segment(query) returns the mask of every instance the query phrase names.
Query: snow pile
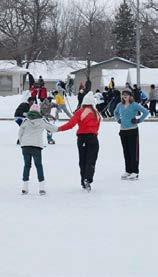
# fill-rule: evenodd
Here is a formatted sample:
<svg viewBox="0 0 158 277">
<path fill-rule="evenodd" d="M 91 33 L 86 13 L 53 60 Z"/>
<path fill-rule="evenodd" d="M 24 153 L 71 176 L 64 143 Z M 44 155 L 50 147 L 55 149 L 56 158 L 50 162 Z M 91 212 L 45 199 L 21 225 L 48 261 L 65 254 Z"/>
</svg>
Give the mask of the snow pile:
<svg viewBox="0 0 158 277">
<path fill-rule="evenodd" d="M 60 79 L 64 81 L 66 80 L 68 75 L 73 71 L 80 69 L 87 67 L 86 66 L 87 61 L 83 61 L 71 60 L 63 59 L 65 60 L 58 60 L 50 61 L 50 60 L 42 62 L 43 61 L 39 61 L 33 62 L 29 65 L 28 71 L 34 76 L 35 80 L 38 80 L 39 76 L 41 75 L 45 81 L 53 81 L 51 80 L 57 81 Z"/>
</svg>

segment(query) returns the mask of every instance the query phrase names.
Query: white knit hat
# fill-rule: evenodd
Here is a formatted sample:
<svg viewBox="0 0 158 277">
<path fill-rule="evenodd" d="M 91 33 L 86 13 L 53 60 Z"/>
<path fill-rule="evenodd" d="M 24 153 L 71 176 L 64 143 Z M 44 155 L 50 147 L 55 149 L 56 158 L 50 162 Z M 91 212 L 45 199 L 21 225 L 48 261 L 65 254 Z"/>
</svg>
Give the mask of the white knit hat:
<svg viewBox="0 0 158 277">
<path fill-rule="evenodd" d="M 92 91 L 89 91 L 84 97 L 83 99 L 82 106 L 85 105 L 94 105 L 95 107 L 95 100 L 94 95 Z"/>
<path fill-rule="evenodd" d="M 30 107 L 30 111 L 33 111 L 40 112 L 40 106 L 38 104 L 34 104 Z"/>
</svg>

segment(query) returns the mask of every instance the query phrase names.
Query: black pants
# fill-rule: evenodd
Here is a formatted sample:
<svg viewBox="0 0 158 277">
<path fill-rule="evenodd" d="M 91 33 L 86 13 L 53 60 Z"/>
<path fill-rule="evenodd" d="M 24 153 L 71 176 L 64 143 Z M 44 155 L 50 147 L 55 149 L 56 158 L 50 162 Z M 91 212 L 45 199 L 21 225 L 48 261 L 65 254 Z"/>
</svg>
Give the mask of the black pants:
<svg viewBox="0 0 158 277">
<path fill-rule="evenodd" d="M 78 140 L 77 142 L 79 154 L 79 164 L 80 168 L 81 182 L 82 182 L 86 179 L 91 183 L 93 182 L 93 178 L 95 170 L 95 166 L 98 154 L 99 148 L 99 144 L 97 136 L 93 134 L 80 134 L 82 135 L 78 135 Z"/>
<path fill-rule="evenodd" d="M 31 162 L 33 156 L 34 161 L 37 171 L 38 178 L 39 182 L 43 181 L 44 180 L 44 176 L 42 162 L 42 157 L 41 153 L 42 149 L 38 147 L 28 146 L 24 146 L 26 147 L 22 147 L 22 152 L 24 159 L 24 164 L 23 177 L 23 181 L 28 181 L 29 179 L 30 172 L 31 166 Z"/>
<path fill-rule="evenodd" d="M 156 117 L 156 100 L 151 100 L 150 102 L 149 109 L 152 117 L 154 114 Z"/>
<path fill-rule="evenodd" d="M 124 130 L 120 130 L 120 133 L 119 133 L 121 140 L 125 161 L 125 166 L 126 172 L 131 173 L 139 173 L 139 135 L 138 128 L 134 128 L 136 129 Z"/>
</svg>

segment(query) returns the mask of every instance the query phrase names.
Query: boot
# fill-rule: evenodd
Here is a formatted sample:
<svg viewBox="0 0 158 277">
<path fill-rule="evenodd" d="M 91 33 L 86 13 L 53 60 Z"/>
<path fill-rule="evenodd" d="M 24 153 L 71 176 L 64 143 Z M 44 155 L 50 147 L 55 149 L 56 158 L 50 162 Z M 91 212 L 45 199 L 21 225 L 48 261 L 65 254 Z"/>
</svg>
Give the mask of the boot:
<svg viewBox="0 0 158 277">
<path fill-rule="evenodd" d="M 41 181 L 40 183 L 39 181 L 39 194 L 41 195 L 45 195 L 46 194 L 45 187 L 45 181 Z"/>
<path fill-rule="evenodd" d="M 24 181 L 23 183 L 22 190 L 22 194 L 28 194 L 29 190 L 28 191 L 28 186 L 29 182 L 28 181 Z"/>
</svg>

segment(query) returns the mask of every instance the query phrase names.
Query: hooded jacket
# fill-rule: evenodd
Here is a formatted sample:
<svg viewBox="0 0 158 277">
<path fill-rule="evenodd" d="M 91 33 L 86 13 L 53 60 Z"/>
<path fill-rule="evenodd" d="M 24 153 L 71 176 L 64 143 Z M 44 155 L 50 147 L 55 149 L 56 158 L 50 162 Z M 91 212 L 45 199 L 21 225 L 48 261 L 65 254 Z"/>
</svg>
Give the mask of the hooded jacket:
<svg viewBox="0 0 158 277">
<path fill-rule="evenodd" d="M 51 132 L 55 132 L 58 130 L 57 126 L 50 124 L 46 119 L 42 118 L 42 117 L 39 113 L 34 111 L 30 111 L 28 114 L 26 119 L 25 119 L 20 127 L 18 135 L 21 147 L 27 146 L 31 146 L 43 148 L 43 131 L 46 130 Z"/>
</svg>

